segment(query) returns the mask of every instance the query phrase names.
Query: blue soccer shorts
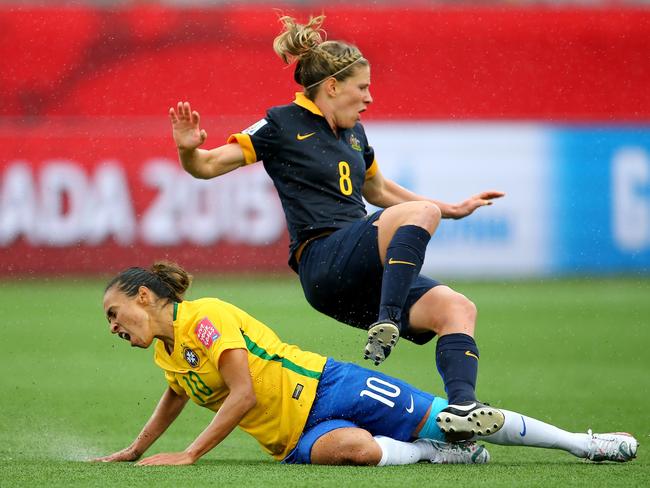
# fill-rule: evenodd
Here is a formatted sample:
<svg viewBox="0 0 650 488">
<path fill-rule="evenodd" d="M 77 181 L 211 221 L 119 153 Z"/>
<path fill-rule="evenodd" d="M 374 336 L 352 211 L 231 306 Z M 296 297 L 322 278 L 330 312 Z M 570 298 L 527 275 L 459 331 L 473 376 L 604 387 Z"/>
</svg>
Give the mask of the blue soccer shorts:
<svg viewBox="0 0 650 488">
<path fill-rule="evenodd" d="M 296 446 L 282 462 L 294 464 L 309 464 L 311 460 L 311 451 L 314 444 L 320 437 L 338 428 L 353 427 L 365 429 L 374 436 L 380 435 L 403 441 L 411 441 L 415 429 L 431 407 L 430 418 L 434 418 L 448 404 L 445 399 L 422 391 L 396 378 L 349 363 L 342 363 L 328 358 L 317 389 L 316 397 L 302 434 Z M 433 428 L 428 429 L 428 437 L 443 441 L 444 435 L 433 422 Z"/>
<path fill-rule="evenodd" d="M 378 230 L 374 223 L 380 216 L 382 211 L 378 212 L 336 231 L 328 236 L 317 239 L 308 244 L 302 252 L 298 270 L 301 283 L 306 299 L 313 308 L 343 323 L 366 330 L 378 319 L 383 273 L 383 264 L 380 260 L 378 242 Z M 400 327 L 405 332 L 400 336 L 417 344 L 428 343 L 436 334 L 432 331 L 414 334 L 409 331 L 409 309 L 428 291 L 441 283 L 430 278 L 420 275 L 414 280 L 403 308 Z"/>
</svg>

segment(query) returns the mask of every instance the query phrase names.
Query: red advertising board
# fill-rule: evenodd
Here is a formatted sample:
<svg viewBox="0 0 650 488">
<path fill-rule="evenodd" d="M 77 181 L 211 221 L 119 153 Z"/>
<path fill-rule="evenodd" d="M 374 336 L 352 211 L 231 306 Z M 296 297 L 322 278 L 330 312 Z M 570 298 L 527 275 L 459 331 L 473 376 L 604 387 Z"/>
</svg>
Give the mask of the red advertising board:
<svg viewBox="0 0 650 488">
<path fill-rule="evenodd" d="M 595 120 L 649 120 L 650 98 L 646 90 L 650 66 L 650 9 L 464 8 L 400 6 L 326 7 L 326 29 L 330 39 L 345 39 L 357 44 L 372 63 L 374 106 L 368 114 L 369 118 Z M 265 107 L 286 102 L 294 88 L 291 69 L 285 69 L 272 49 L 272 40 L 278 33 L 277 11 L 268 5 L 203 9 L 182 9 L 153 6 L 121 8 L 117 10 L 78 8 L 10 8 L 0 11 L 0 83 L 3 93 L 0 116 L 160 116 L 168 105 L 180 98 L 191 99 L 203 113 L 226 115 L 261 115 Z M 322 9 L 311 6 L 287 11 L 305 20 L 310 11 Z"/>
<path fill-rule="evenodd" d="M 185 174 L 178 163 L 167 125 L 144 119 L 137 121 L 124 119 L 118 129 L 109 126 L 117 120 L 84 120 L 80 122 L 53 121 L 33 127 L 24 126 L 22 136 L 16 137 L 13 128 L 0 127 L 0 145 L 15 156 L 0 166 L 0 267 L 3 273 L 56 272 L 60 270 L 101 272 L 110 269 L 146 264 L 155 259 L 165 258 L 180 261 L 195 270 L 262 271 L 285 268 L 287 242 L 283 213 L 272 183 L 260 163 L 215 180 L 202 181 Z"/>
</svg>

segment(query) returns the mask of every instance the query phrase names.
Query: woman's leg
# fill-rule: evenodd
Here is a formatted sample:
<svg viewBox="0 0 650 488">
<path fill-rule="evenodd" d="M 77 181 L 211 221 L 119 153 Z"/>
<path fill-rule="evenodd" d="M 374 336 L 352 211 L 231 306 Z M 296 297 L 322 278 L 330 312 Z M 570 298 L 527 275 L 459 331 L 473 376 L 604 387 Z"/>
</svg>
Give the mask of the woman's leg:
<svg viewBox="0 0 650 488">
<path fill-rule="evenodd" d="M 474 334 L 477 312 L 475 305 L 463 295 L 442 284 L 427 291 L 410 309 L 409 317 L 411 333 L 420 333 L 432 331 L 438 335 L 436 350 L 436 364 L 444 382 L 449 403 L 454 405 L 476 401 L 475 390 L 478 370 L 479 352 L 474 338 Z"/>
<path fill-rule="evenodd" d="M 384 210 L 374 225 L 379 229 L 377 234 L 379 255 L 383 268 L 380 302 L 377 321 L 369 327 L 368 336 L 364 357 L 373 360 L 376 365 L 380 364 L 390 353 L 401 333 L 399 326 L 403 309 L 412 283 L 419 274 L 423 263 L 428 242 L 437 228 L 441 217 L 439 208 L 432 203 L 423 201 L 403 203 Z"/>
<path fill-rule="evenodd" d="M 380 217 L 375 223 L 378 229 L 378 245 L 380 260 L 384 266 L 380 306 L 378 317 L 378 321 L 389 320 L 396 324 L 400 323 L 401 313 L 412 282 L 419 275 L 425 256 L 426 248 L 440 221 L 440 210 L 433 204 L 426 202 L 410 202 L 391 207 L 383 211 Z"/>
<path fill-rule="evenodd" d="M 513 411 L 499 409 L 500 414 L 504 417 L 503 426 L 496 432 L 492 432 L 492 418 L 478 414 L 469 422 L 463 422 L 471 424 L 472 441 L 480 439 L 490 443 L 508 446 L 524 446 L 564 450 L 580 458 L 596 461 L 611 461 L 624 462 L 633 459 L 636 455 L 638 443 L 631 435 L 624 433 L 594 434 L 590 433 L 574 433 L 566 431 L 555 426 Z M 419 438 L 441 439 L 441 432 L 439 419 L 444 410 L 445 402 L 437 397 L 432 405 L 432 409 L 423 421 L 423 426 L 416 432 Z"/>
<path fill-rule="evenodd" d="M 441 285 L 430 289 L 413 304 L 409 312 L 409 332 L 422 334 L 433 331 L 438 335 L 435 357 L 437 368 L 443 380 L 450 404 L 441 415 L 441 428 L 448 435 L 450 440 L 465 440 L 472 436 L 467 419 L 473 415 L 489 415 L 492 419 L 492 433 L 502 427 L 503 417 L 499 410 L 485 405 L 477 401 L 475 391 L 478 371 L 479 353 L 476 343 L 473 337 L 477 313 L 475 305 L 463 295 L 446 286 Z"/>
<path fill-rule="evenodd" d="M 424 236 L 434 234 L 440 219 L 440 213 L 433 211 L 427 202 L 411 202 L 386 209 L 375 224 L 378 228 L 378 247 L 384 270 L 379 316 L 378 322 L 370 327 L 366 357 L 370 356 L 377 364 L 388 355 L 397 338 L 392 336 L 391 323 L 399 323 L 409 290 L 422 265 L 428 241 Z M 473 303 L 464 296 L 445 286 L 436 286 L 426 293 L 410 308 L 409 327 L 413 333 L 434 332 L 439 336 L 436 351 L 436 365 L 443 379 L 450 404 L 460 406 L 476 402 L 475 391 L 478 367 L 479 352 L 473 337 L 477 312 Z M 455 413 L 462 415 L 462 409 Z"/>
<path fill-rule="evenodd" d="M 624 462 L 635 458 L 638 444 L 635 438 L 629 434 L 623 433 L 594 434 L 590 431 L 586 433 L 572 433 L 533 418 L 514 412 L 503 409 L 499 410 L 506 416 L 503 428 L 494 434 L 482 437 L 486 442 L 503 445 L 514 446 L 528 446 L 564 450 L 580 458 L 596 461 L 609 461 Z"/>
<path fill-rule="evenodd" d="M 428 440 L 417 440 L 413 442 L 400 441 L 384 436 L 373 436 L 366 430 L 359 428 L 341 428 L 329 432 L 320 437 L 313 445 L 311 452 L 311 463 L 325 465 L 361 465 L 384 466 L 413 464 L 423 461 L 439 464 L 466 464 L 485 463 L 489 461 L 489 455 L 484 448 L 473 443 L 467 443 L 463 445 L 454 445 Z"/>
</svg>

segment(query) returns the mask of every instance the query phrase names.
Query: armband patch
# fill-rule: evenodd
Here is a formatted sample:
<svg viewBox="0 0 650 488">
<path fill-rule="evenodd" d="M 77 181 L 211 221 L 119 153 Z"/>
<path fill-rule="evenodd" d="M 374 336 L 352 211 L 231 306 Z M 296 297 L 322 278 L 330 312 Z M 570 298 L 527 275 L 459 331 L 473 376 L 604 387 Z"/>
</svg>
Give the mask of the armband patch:
<svg viewBox="0 0 650 488">
<path fill-rule="evenodd" d="M 260 129 L 265 126 L 268 122 L 266 119 L 262 119 L 241 132 L 244 134 L 252 135 L 254 134 Z"/>
<path fill-rule="evenodd" d="M 195 329 L 195 333 L 198 339 L 205 347 L 209 349 L 216 340 L 220 337 L 220 333 L 207 317 L 204 317 L 197 325 Z"/>
</svg>

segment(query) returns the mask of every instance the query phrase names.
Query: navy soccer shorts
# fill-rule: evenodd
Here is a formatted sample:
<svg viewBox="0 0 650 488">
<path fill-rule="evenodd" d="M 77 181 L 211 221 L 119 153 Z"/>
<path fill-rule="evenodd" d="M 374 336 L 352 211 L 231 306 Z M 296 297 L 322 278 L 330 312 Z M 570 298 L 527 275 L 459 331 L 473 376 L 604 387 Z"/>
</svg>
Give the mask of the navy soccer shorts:
<svg viewBox="0 0 650 488">
<path fill-rule="evenodd" d="M 339 428 L 352 427 L 365 429 L 374 436 L 380 435 L 403 441 L 410 441 L 413 437 L 413 433 L 430 408 L 433 419 L 447 404 L 447 400 L 422 391 L 405 382 L 376 371 L 372 371 L 351 363 L 342 363 L 329 358 L 324 368 L 311 411 L 297 445 L 282 462 L 294 464 L 309 464 L 311 460 L 311 451 L 315 442 L 325 434 Z M 433 434 L 428 437 L 444 442 L 444 435 L 435 425 Z"/>
<path fill-rule="evenodd" d="M 299 265 L 299 275 L 306 300 L 317 310 L 343 323 L 366 330 L 378 318 L 384 264 L 380 262 L 378 242 L 378 228 L 372 224 L 380 217 L 382 210 L 337 231 L 326 237 L 314 240 L 303 250 Z M 400 329 L 407 331 L 401 336 L 417 344 L 427 343 L 436 335 L 432 332 L 414 334 L 409 332 L 409 312 L 414 303 L 428 291 L 441 283 L 420 274 L 412 285 L 403 309 Z"/>
</svg>

